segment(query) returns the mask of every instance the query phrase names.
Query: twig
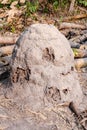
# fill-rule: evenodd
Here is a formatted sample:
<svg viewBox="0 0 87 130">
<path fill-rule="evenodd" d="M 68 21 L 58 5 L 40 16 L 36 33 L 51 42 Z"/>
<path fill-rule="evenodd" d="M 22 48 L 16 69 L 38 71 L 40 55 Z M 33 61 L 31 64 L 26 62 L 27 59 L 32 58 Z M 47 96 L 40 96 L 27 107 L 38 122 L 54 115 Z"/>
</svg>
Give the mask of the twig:
<svg viewBox="0 0 87 130">
<path fill-rule="evenodd" d="M 87 13 L 87 9 L 84 8 L 80 6 L 78 6 L 78 10 L 79 8 L 82 12 L 83 11 Z"/>
<path fill-rule="evenodd" d="M 69 17 L 65 18 L 64 17 L 64 21 L 74 20 L 83 19 L 81 18 L 86 18 L 87 17 L 87 13 L 85 14 L 81 14 Z"/>
<path fill-rule="evenodd" d="M 69 12 L 72 12 L 74 9 L 75 0 L 71 0 L 70 9 L 69 7 Z"/>
</svg>

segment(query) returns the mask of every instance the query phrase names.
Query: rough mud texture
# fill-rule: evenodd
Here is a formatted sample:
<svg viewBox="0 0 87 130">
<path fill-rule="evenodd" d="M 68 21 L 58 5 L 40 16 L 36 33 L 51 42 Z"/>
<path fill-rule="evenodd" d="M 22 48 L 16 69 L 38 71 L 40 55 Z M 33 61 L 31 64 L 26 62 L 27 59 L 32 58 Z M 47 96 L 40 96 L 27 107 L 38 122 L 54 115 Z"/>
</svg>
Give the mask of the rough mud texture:
<svg viewBox="0 0 87 130">
<path fill-rule="evenodd" d="M 74 70 L 74 61 L 73 54 L 71 50 L 68 42 L 64 36 L 53 26 L 52 25 L 40 24 L 36 24 L 31 26 L 20 36 L 20 37 L 15 47 L 13 54 L 12 61 L 12 65 L 11 63 L 12 68 L 11 79 L 13 84 L 16 85 L 16 83 L 23 87 L 25 90 L 24 94 L 22 94 L 23 99 L 24 98 L 28 96 L 29 97 L 28 101 L 29 101 L 30 108 L 39 110 L 46 105 L 51 105 L 66 101 L 71 101 L 75 102 L 78 107 L 79 104 L 82 100 L 82 91 L 79 84 L 76 72 Z M 18 92 L 18 96 L 19 94 L 21 92 Z"/>
<path fill-rule="evenodd" d="M 67 115 L 66 110 L 69 108 L 62 107 L 61 103 L 66 105 L 67 104 L 71 102 L 73 102 L 79 110 L 79 106 L 82 101 L 83 95 L 78 81 L 78 77 L 76 71 L 74 67 L 74 59 L 72 51 L 67 40 L 55 27 L 51 25 L 41 24 L 34 24 L 29 27 L 25 32 L 23 32 L 16 44 L 13 53 L 11 63 L 11 76 L 10 74 L 11 85 L 4 89 L 5 97 L 6 97 L 8 102 L 9 102 L 5 111 L 7 111 L 7 107 L 11 107 L 10 112 L 6 112 L 12 115 L 12 119 L 14 119 L 14 123 L 13 124 L 11 119 L 6 120 L 10 126 L 6 126 L 6 130 L 20 130 L 24 129 L 29 130 L 72 130 L 72 129 L 76 130 L 80 130 L 81 129 L 76 126 L 74 119 Z M 16 118 L 15 116 L 15 111 L 17 116 Z M 67 113 L 70 113 L 69 109 Z M 13 113 L 13 109 L 14 107 L 14 111 Z"/>
</svg>

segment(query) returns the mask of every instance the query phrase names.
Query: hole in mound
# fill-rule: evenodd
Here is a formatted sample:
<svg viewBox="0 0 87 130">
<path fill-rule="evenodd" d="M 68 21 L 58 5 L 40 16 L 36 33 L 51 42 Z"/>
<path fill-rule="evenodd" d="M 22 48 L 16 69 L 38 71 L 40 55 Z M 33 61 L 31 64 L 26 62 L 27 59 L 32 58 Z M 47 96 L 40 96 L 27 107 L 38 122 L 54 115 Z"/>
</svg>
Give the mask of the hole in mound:
<svg viewBox="0 0 87 130">
<path fill-rule="evenodd" d="M 51 88 L 46 88 L 45 95 L 46 93 L 47 98 L 50 98 L 51 100 L 56 102 L 61 100 L 60 90 L 54 87 L 49 87 Z"/>
<path fill-rule="evenodd" d="M 63 92 L 66 96 L 68 93 L 68 89 L 64 89 Z"/>
<path fill-rule="evenodd" d="M 43 51 L 43 57 L 41 57 L 47 61 L 55 62 L 54 61 L 55 58 L 54 51 L 51 47 L 49 48 L 45 48 Z"/>
<path fill-rule="evenodd" d="M 75 67 L 71 66 L 71 71 L 74 71 L 74 68 Z"/>
<path fill-rule="evenodd" d="M 30 73 L 31 75 L 31 70 L 29 69 L 25 70 L 21 68 L 17 67 L 16 71 L 13 71 L 12 78 L 12 82 L 14 83 L 18 82 L 23 83 L 24 79 L 25 80 L 29 81 Z"/>
</svg>

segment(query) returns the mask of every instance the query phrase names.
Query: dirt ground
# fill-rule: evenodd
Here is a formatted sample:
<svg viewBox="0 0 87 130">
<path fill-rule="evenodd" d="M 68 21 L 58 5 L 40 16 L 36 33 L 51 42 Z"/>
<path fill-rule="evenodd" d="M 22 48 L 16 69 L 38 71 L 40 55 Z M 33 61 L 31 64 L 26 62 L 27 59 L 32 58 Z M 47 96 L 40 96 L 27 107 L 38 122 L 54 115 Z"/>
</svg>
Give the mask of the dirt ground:
<svg viewBox="0 0 87 130">
<path fill-rule="evenodd" d="M 64 104 L 58 104 L 60 105 L 53 107 L 55 108 L 50 108 L 50 107 L 43 111 L 43 110 L 38 112 L 31 110 L 27 105 L 23 106 L 22 104 L 22 100 L 18 100 L 16 103 L 16 101 L 12 99 L 8 99 L 6 96 L 5 98 L 1 90 L 0 93 L 0 130 L 87 130 L 87 107 L 83 112 L 79 114 L 79 117 L 78 117 L 73 110 L 73 113 L 69 107 L 68 103 Z M 35 14 L 29 18 L 25 19 L 24 16 L 19 18 L 19 16 L 14 18 L 14 23 L 12 20 L 8 26 L 8 24 L 4 26 L 0 33 L 2 35 L 8 36 L 13 34 L 18 35 L 28 26 L 33 23 L 38 23 L 38 22 L 42 23 L 55 24 L 59 29 L 59 25 L 63 19 L 63 18 L 67 13 L 66 11 L 65 14 L 60 13 L 60 15 L 58 14 L 57 20 L 54 19 L 54 17 L 46 15 L 39 14 Z M 77 72 L 78 74 L 79 81 L 83 91 L 84 95 L 84 100 L 82 106 L 83 108 L 87 102 L 87 68 L 83 68 Z M 71 21 L 73 22 L 82 24 L 86 23 L 86 21 L 87 19 L 81 19 L 83 20 Z M 0 73 L 4 72 L 8 67 L 5 66 L 4 68 L 0 67 Z M 70 30 L 70 28 L 67 32 L 67 30 L 61 30 L 62 33 L 66 35 Z M 75 30 L 79 33 L 81 31 L 77 30 Z M 3 23 L 3 19 L 1 19 L 2 24 Z M 0 91 L 2 88 L 0 85 Z M 63 17 L 61 17 L 62 14 Z M 3 81 L 6 82 L 6 80 Z M 48 113 L 47 114 L 47 115 L 44 114 Z M 83 10 L 82 12 L 84 12 Z M 1 85 L 1 82 L 0 84 Z M 55 122 L 57 123 L 54 123 Z"/>
</svg>

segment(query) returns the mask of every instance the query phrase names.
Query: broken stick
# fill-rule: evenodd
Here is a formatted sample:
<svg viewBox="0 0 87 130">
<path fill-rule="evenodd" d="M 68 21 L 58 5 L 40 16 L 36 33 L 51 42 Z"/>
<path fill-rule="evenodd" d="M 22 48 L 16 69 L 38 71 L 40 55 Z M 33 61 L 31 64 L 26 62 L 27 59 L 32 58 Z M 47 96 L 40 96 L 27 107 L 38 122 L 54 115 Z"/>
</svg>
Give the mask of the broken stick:
<svg viewBox="0 0 87 130">
<path fill-rule="evenodd" d="M 17 36 L 14 37 L 10 36 L 12 37 L 4 36 L 0 36 L 0 44 L 15 44 L 18 38 Z"/>
<path fill-rule="evenodd" d="M 79 24 L 71 23 L 64 22 L 60 24 L 60 29 L 59 27 L 60 31 L 62 29 L 72 28 L 81 29 L 85 29 L 87 27 L 84 25 Z"/>
</svg>

